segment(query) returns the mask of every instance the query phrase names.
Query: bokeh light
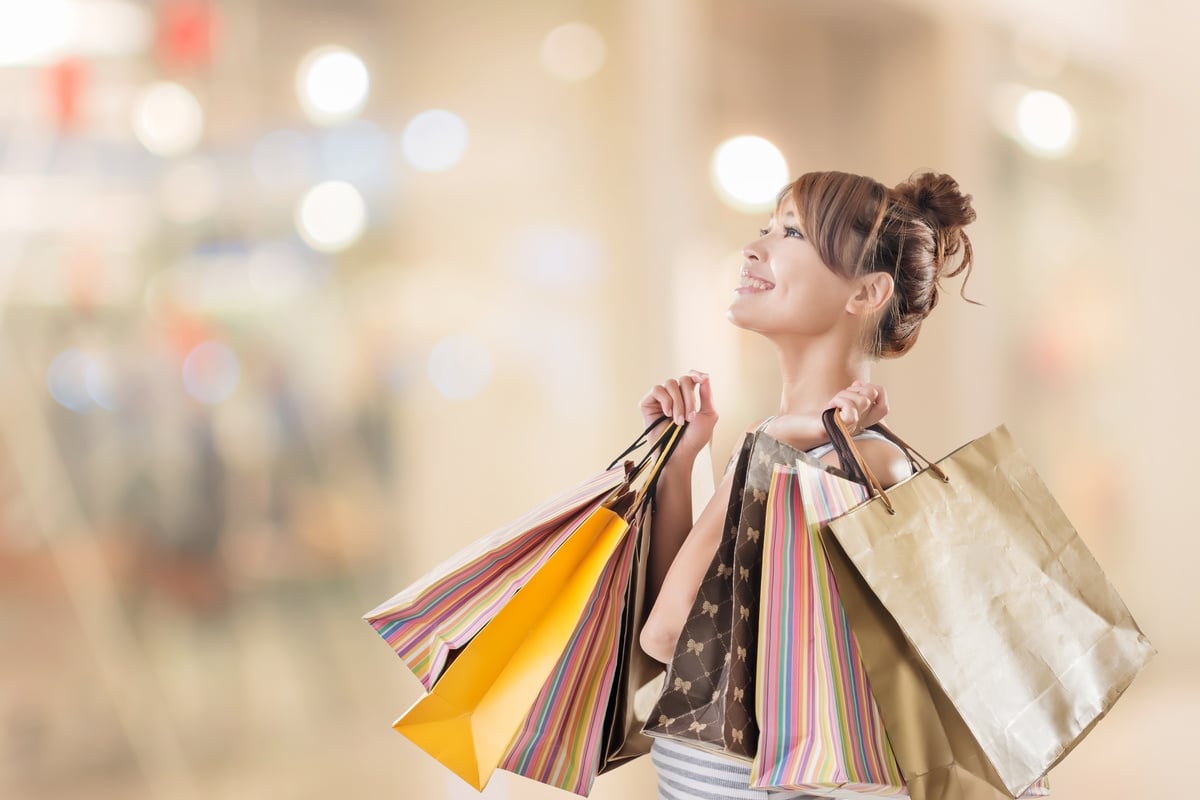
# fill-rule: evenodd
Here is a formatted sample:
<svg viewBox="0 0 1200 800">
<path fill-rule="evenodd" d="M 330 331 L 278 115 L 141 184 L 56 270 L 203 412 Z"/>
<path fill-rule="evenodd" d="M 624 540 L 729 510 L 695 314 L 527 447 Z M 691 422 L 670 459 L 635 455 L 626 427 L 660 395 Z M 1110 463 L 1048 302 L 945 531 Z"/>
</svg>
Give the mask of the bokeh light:
<svg viewBox="0 0 1200 800">
<path fill-rule="evenodd" d="M 308 191 L 297 206 L 295 218 L 297 230 L 304 241 L 313 249 L 323 252 L 337 252 L 348 248 L 360 238 L 365 228 L 366 218 L 366 205 L 362 196 L 354 186 L 344 181 L 328 181 L 317 185 Z"/>
<path fill-rule="evenodd" d="M 370 82 L 369 71 L 359 56 L 346 48 L 328 45 L 313 50 L 304 57 L 296 73 L 296 93 L 303 109 L 310 120 L 319 124 L 334 124 L 356 117 L 365 105 L 369 94 Z"/>
<path fill-rule="evenodd" d="M 76 4 L 67 0 L 0 0 L 0 66 L 30 64 L 44 64 L 66 55 L 80 28 L 80 14 Z"/>
<path fill-rule="evenodd" d="M 1035 154 L 1056 157 L 1067 155 L 1074 147 L 1078 134 L 1077 117 L 1070 103 L 1060 95 L 1044 90 L 1032 90 L 1025 93 L 1018 102 L 1016 110 L 1016 129 L 1023 144 Z"/>
<path fill-rule="evenodd" d="M 88 390 L 88 376 L 95 362 L 93 357 L 80 349 L 70 348 L 59 353 L 50 363 L 47 374 L 48 388 L 53 399 L 62 406 L 77 413 L 85 413 L 92 409 L 94 402 Z"/>
<path fill-rule="evenodd" d="M 239 383 L 241 372 L 240 363 L 235 353 L 221 341 L 209 340 L 196 345 L 186 357 L 183 363 L 182 376 L 185 388 L 192 397 L 205 404 L 214 405 L 230 397 Z"/>
<path fill-rule="evenodd" d="M 435 109 L 420 113 L 409 122 L 402 133 L 402 149 L 407 160 L 418 170 L 430 172 L 443 171 L 452 167 L 460 161 L 466 149 L 468 140 L 468 129 L 466 123 L 457 115 L 447 110 Z"/>
<path fill-rule="evenodd" d="M 606 59 L 606 46 L 603 38 L 592 26 L 579 22 L 570 22 L 554 28 L 544 39 L 540 49 L 541 63 L 551 75 L 563 81 L 579 81 L 591 77 L 602 67 Z"/>
<path fill-rule="evenodd" d="M 745 135 L 726 140 L 716 149 L 712 161 L 712 177 L 719 196 L 726 204 L 740 211 L 755 212 L 773 209 L 776 195 L 788 181 L 789 173 L 786 161 L 777 147 L 766 139 L 757 136 Z"/>
<path fill-rule="evenodd" d="M 132 115 L 132 124 L 136 137 L 149 152 L 162 157 L 176 157 L 186 154 L 195 148 L 203 135 L 204 113 L 199 102 L 189 90 L 179 84 L 171 82 L 159 82 L 148 87 L 139 94 L 134 103 Z"/>
<path fill-rule="evenodd" d="M 150 12 L 146 6 L 127 0 L 89 0 L 82 2 L 76 1 L 79 23 L 71 49 L 74 54 L 82 56 L 99 57 L 129 56 L 144 50 L 150 42 L 152 31 Z M 24 2 L 25 7 L 40 5 L 43 0 L 36 2 Z"/>
<path fill-rule="evenodd" d="M 456 334 L 445 337 L 432 348 L 428 360 L 428 375 L 438 392 L 448 399 L 459 400 L 468 399 L 481 393 L 490 380 L 492 372 L 492 358 L 486 345 L 474 337 L 464 334 Z"/>
</svg>

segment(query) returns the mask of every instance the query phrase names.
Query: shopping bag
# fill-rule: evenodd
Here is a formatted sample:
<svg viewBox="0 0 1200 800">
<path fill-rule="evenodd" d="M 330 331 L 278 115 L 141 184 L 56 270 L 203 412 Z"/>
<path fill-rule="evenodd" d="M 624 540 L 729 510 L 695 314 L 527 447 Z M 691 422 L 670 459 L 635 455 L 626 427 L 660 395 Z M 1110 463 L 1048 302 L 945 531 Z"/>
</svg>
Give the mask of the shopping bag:
<svg viewBox="0 0 1200 800">
<path fill-rule="evenodd" d="M 642 730 L 650 715 L 657 684 L 661 682 L 666 667 L 641 649 L 640 640 L 642 625 L 648 611 L 645 600 L 653 514 L 652 510 L 653 496 L 651 492 L 648 503 L 644 502 L 636 511 L 630 525 L 633 532 L 632 560 L 626 579 L 627 585 L 616 652 L 617 662 L 613 689 L 605 715 L 604 750 L 598 773 L 602 774 L 649 752 L 652 741 Z"/>
<path fill-rule="evenodd" d="M 598 771 L 607 765 L 608 731 L 621 730 L 597 710 L 612 707 L 612 695 L 624 693 L 631 671 L 618 669 L 617 646 L 625 621 L 622 609 L 631 590 L 628 578 L 640 539 L 637 529 L 653 496 L 654 483 L 683 429 L 672 425 L 637 468 L 627 463 L 628 479 L 578 524 L 513 597 L 487 621 L 422 698 L 394 726 L 474 787 L 481 789 L 497 766 L 584 795 Z M 644 473 L 648 476 L 635 493 L 631 483 Z"/>
<path fill-rule="evenodd" d="M 855 508 L 869 497 L 868 487 L 801 460 L 790 467 L 776 465 L 769 494 L 765 528 L 756 701 L 760 732 L 759 749 L 751 770 L 751 785 L 758 788 L 794 789 L 829 797 L 908 797 L 908 791 L 886 735 L 857 644 L 842 606 L 838 587 L 819 537 L 825 523 Z M 1042 778 L 1028 789 L 1025 797 L 1048 795 L 1049 780 Z"/>
<path fill-rule="evenodd" d="M 752 787 L 801 790 L 816 795 L 907 797 L 904 782 L 888 741 L 856 643 L 848 625 L 818 534 L 823 523 L 856 507 L 869 497 L 867 487 L 800 460 L 792 466 L 775 464 L 767 497 L 760 603 L 760 651 L 757 664 L 755 706 L 760 732 L 757 753 L 751 768 L 750 783 Z"/>
<path fill-rule="evenodd" d="M 595 589 L 625 537 L 629 524 L 618 514 L 603 505 L 585 520 L 503 608 L 483 627 L 427 693 L 394 724 L 394 728 L 480 791 L 503 759 L 509 745 L 562 656 L 588 606 Z"/>
<path fill-rule="evenodd" d="M 823 416 L 831 438 L 868 478 L 874 498 L 824 525 L 821 536 L 892 746 L 914 800 L 988 800 L 1018 795 L 1069 753 L 1114 704 L 1155 651 L 1043 482 L 1003 425 L 932 464 L 892 434 L 895 442 L 929 466 L 884 492 L 834 414 Z"/>
<path fill-rule="evenodd" d="M 606 715 L 596 711 L 609 705 L 616 689 L 614 685 L 618 664 L 618 644 L 622 622 L 622 606 L 629 588 L 624 578 L 630 574 L 639 533 L 632 524 L 583 608 L 582 617 L 553 670 L 508 748 L 499 766 L 508 771 L 585 796 L 601 768 L 606 744 Z"/>
<path fill-rule="evenodd" d="M 759 730 L 755 719 L 754 678 L 758 644 L 758 612 L 763 529 L 767 493 L 773 465 L 802 459 L 830 470 L 840 471 L 766 434 L 761 427 L 744 439 L 736 461 L 722 539 L 700 587 L 670 663 L 663 688 L 644 728 L 646 734 L 681 740 L 706 749 L 747 760 L 754 758 Z"/>
<path fill-rule="evenodd" d="M 575 486 L 460 551 L 405 589 L 363 616 L 429 690 L 455 656 L 535 574 L 558 548 L 594 514 L 608 496 L 627 479 L 628 465 L 617 464 Z"/>
</svg>

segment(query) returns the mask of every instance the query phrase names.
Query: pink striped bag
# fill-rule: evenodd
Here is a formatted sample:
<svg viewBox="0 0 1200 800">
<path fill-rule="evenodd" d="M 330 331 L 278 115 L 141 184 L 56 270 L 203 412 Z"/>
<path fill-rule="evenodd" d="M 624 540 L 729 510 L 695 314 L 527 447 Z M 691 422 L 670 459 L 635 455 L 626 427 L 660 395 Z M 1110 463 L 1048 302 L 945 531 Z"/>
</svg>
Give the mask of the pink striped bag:
<svg viewBox="0 0 1200 800">
<path fill-rule="evenodd" d="M 888 743 L 880 714 L 870 691 L 865 670 L 839 600 L 817 533 L 820 524 L 849 510 L 869 498 L 866 487 L 800 461 L 795 468 L 776 464 L 769 485 L 764 536 L 756 710 L 760 728 L 759 746 L 751 771 L 752 786 L 795 789 L 830 796 L 905 797 L 903 777 Z"/>
<path fill-rule="evenodd" d="M 850 628 L 820 538 L 821 527 L 869 499 L 867 486 L 837 476 L 815 463 L 798 459 L 794 467 L 775 465 L 767 498 L 760 608 L 760 650 L 757 671 L 756 713 L 760 729 L 759 747 L 751 771 L 752 787 L 794 789 L 828 797 L 908 797 L 907 787 L 889 743 L 880 712 L 871 693 L 866 670 Z M 1022 797 L 1049 795 L 1045 777 L 1031 786 Z"/>
<path fill-rule="evenodd" d="M 671 424 L 636 467 L 631 460 L 617 466 L 665 417 L 653 424 L 604 472 L 484 537 L 364 616 L 428 689 L 416 718 L 397 720 L 396 728 L 478 789 L 496 767 L 581 795 L 587 795 L 597 775 L 648 752 L 650 740 L 639 732 L 646 719 L 632 707 L 634 694 L 661 674 L 661 665 L 636 651 L 643 609 L 654 483 L 686 427 Z M 489 637 L 489 623 L 499 624 L 510 601 L 520 605 L 519 589 L 534 586 L 556 553 L 598 513 L 624 520 L 625 529 L 600 566 L 577 620 L 565 629 L 562 651 L 528 644 L 522 656 L 469 648 L 470 643 Z M 492 710 L 523 712 L 521 687 L 505 673 L 519 659 L 527 677 L 543 665 L 549 674 L 539 673 L 532 690 L 539 693 L 526 714 L 512 718 L 512 728 L 491 725 L 500 717 L 484 714 L 486 731 L 473 726 L 478 710 L 471 699 L 481 685 Z M 468 718 L 463 737 L 446 739 L 444 722 L 459 723 Z M 549 597 L 550 607 L 563 599 Z"/>
<path fill-rule="evenodd" d="M 492 532 L 461 551 L 400 592 L 364 615 L 364 619 L 382 636 L 429 691 L 453 657 L 482 629 L 566 540 L 626 478 L 627 467 L 618 464 L 551 499 L 516 520 Z"/>
</svg>

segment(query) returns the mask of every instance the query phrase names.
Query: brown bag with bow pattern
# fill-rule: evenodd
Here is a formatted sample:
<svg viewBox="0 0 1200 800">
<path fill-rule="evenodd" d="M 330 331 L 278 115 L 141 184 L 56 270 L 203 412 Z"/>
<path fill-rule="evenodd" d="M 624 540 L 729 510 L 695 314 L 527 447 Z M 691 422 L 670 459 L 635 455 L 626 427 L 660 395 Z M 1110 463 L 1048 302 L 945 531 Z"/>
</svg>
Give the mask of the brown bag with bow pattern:
<svg viewBox="0 0 1200 800">
<path fill-rule="evenodd" d="M 703 748 L 750 760 L 756 755 L 758 734 L 753 681 L 756 669 L 759 594 L 766 495 L 774 464 L 803 459 L 839 474 L 845 474 L 764 433 L 762 427 L 746 437 L 737 458 L 722 539 L 699 590 L 668 669 L 661 695 L 644 729 L 645 734 L 681 740 Z"/>
</svg>

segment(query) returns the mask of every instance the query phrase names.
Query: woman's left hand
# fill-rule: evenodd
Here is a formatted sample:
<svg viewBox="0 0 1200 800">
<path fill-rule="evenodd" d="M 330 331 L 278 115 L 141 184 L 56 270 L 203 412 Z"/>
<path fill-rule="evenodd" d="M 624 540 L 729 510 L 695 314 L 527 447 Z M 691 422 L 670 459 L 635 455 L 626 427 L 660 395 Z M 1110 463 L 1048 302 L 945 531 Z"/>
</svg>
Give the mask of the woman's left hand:
<svg viewBox="0 0 1200 800">
<path fill-rule="evenodd" d="M 840 417 L 851 436 L 882 420 L 888 412 L 888 403 L 885 390 L 881 385 L 860 381 L 856 381 L 834 396 L 825 408 L 838 408 Z"/>
</svg>

